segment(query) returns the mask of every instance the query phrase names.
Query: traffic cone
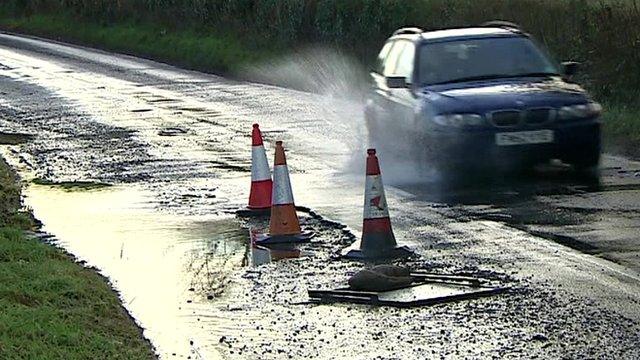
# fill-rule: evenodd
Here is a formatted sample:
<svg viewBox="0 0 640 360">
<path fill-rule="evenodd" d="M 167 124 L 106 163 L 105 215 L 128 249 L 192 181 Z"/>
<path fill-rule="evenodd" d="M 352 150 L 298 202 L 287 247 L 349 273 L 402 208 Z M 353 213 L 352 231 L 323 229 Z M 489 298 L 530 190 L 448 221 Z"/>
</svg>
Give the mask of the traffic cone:
<svg viewBox="0 0 640 360">
<path fill-rule="evenodd" d="M 248 205 L 246 209 L 238 211 L 239 214 L 246 216 L 269 215 L 271 207 L 272 185 L 271 171 L 269 167 L 261 133 L 258 124 L 253 124 L 252 139 L 252 154 L 251 177 L 251 186 Z"/>
<path fill-rule="evenodd" d="M 258 237 L 255 242 L 258 244 L 291 243 L 309 241 L 312 236 L 311 233 L 301 231 L 295 207 L 289 176 L 284 149 L 282 145 L 282 141 L 277 141 L 276 144 L 274 166 L 274 182 L 273 187 L 269 233 Z"/>
<path fill-rule="evenodd" d="M 367 149 L 368 154 L 366 166 L 365 199 L 364 203 L 363 224 L 362 236 L 359 249 L 349 248 L 345 250 L 344 256 L 348 258 L 359 259 L 375 259 L 405 257 L 411 255 L 412 251 L 403 246 L 398 246 L 391 226 L 387 204 L 383 186 L 379 164 L 375 149 Z"/>
</svg>

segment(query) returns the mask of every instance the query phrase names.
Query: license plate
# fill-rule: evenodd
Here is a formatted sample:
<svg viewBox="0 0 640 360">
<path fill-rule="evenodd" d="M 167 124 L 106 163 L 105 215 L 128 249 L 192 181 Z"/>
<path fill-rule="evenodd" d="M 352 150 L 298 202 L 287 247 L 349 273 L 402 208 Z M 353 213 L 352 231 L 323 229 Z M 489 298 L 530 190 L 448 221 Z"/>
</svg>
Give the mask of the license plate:
<svg viewBox="0 0 640 360">
<path fill-rule="evenodd" d="M 495 133 L 496 144 L 499 146 L 506 146 L 530 144 L 552 143 L 554 140 L 554 132 L 551 130 L 539 130 L 535 131 L 509 132 Z"/>
</svg>

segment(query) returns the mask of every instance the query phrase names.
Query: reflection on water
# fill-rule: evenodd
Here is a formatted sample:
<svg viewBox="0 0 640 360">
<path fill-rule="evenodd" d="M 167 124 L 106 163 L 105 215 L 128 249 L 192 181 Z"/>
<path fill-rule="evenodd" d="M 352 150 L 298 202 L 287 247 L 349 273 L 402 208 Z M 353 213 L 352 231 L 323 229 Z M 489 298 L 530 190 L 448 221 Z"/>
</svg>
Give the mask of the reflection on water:
<svg viewBox="0 0 640 360">
<path fill-rule="evenodd" d="M 222 222 L 209 222 L 195 223 L 193 227 L 182 231 L 186 232 L 185 239 L 194 238 L 203 240 L 194 244 L 187 257 L 185 271 L 191 281 L 191 289 L 210 298 L 220 296 L 229 282 L 229 278 L 233 271 L 245 266 L 245 249 L 248 238 L 248 232 L 240 227 L 236 222 L 227 220 Z"/>
<path fill-rule="evenodd" d="M 248 234 L 233 217 L 199 217 L 163 213 L 150 206 L 151 194 L 134 187 L 114 187 L 100 190 L 68 191 L 47 186 L 33 185 L 26 190 L 26 204 L 32 208 L 37 218 L 45 224 L 44 230 L 54 235 L 58 239 L 58 244 L 110 278 L 114 286 L 120 293 L 126 307 L 145 329 L 145 335 L 152 340 L 162 358 L 172 358 L 176 353 L 179 358 L 218 358 L 215 348 L 196 349 L 193 344 L 213 343 L 215 329 L 194 326 L 196 310 L 200 306 L 207 306 L 229 283 L 228 278 L 245 263 Z"/>
<path fill-rule="evenodd" d="M 259 245 L 255 244 L 256 236 L 261 232 L 257 229 L 251 229 L 250 233 L 251 241 L 247 244 L 248 250 L 248 254 L 247 258 L 250 266 L 257 266 L 275 261 L 286 259 L 298 258 L 302 256 L 301 250 L 294 244 L 279 244 Z"/>
<path fill-rule="evenodd" d="M 269 246 L 255 245 L 250 246 L 250 266 L 256 266 L 280 260 L 287 259 L 297 258 L 301 257 L 301 250 L 296 248 L 292 245 L 287 247 L 282 245 L 278 246 L 272 245 Z"/>
</svg>

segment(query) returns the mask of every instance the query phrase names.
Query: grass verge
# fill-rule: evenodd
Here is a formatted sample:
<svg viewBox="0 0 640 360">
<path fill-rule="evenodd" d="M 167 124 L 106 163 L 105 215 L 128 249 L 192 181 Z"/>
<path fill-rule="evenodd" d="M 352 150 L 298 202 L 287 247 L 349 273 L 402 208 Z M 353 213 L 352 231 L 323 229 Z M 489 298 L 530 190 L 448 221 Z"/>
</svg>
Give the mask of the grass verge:
<svg viewBox="0 0 640 360">
<path fill-rule="evenodd" d="M 604 140 L 605 150 L 609 152 L 616 153 L 635 158 L 640 160 L 640 108 L 638 107 L 615 104 L 605 104 L 605 112 L 603 116 L 604 126 Z"/>
<path fill-rule="evenodd" d="M 122 53 L 134 55 L 171 63 L 187 68 L 222 74 L 238 73 L 244 64 L 261 61 L 275 56 L 279 53 L 276 46 L 261 46 L 255 42 L 213 29 L 198 30 L 188 29 L 167 31 L 165 27 L 148 23 L 121 22 L 117 23 L 103 24 L 78 19 L 66 14 L 35 14 L 30 16 L 12 17 L 0 16 L 0 28 L 11 31 L 57 39 Z"/>
<path fill-rule="evenodd" d="M 81 266 L 60 249 L 43 243 L 36 239 L 26 236 L 25 231 L 34 228 L 34 221 L 30 215 L 20 211 L 20 188 L 15 174 L 0 157 L 0 196 L 2 203 L 0 210 L 0 310 L 0 359 L 155 359 L 150 343 L 142 336 L 141 330 L 121 305 L 118 297 L 106 279 L 93 270 Z"/>
</svg>

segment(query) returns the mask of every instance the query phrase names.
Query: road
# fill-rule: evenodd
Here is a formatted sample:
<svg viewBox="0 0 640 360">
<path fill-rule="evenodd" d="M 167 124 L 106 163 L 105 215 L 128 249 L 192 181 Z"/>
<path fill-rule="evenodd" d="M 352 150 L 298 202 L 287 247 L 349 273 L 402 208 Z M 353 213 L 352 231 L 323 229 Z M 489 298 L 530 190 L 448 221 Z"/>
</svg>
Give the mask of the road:
<svg viewBox="0 0 640 360">
<path fill-rule="evenodd" d="M 339 286 L 363 264 L 336 260 L 333 255 L 360 235 L 366 139 L 359 102 L 347 96 L 330 97 L 270 86 L 232 80 L 132 57 L 15 35 L 0 34 L 0 132 L 27 134 L 22 144 L 2 146 L 2 153 L 29 184 L 25 200 L 57 244 L 109 277 L 126 307 L 145 330 L 161 358 L 349 358 L 360 359 L 487 358 L 640 358 L 640 240 L 640 163 L 609 155 L 604 157 L 599 182 L 584 182 L 558 163 L 523 176 L 500 177 L 458 187 L 445 186 L 431 172 L 415 171 L 415 166 L 379 154 L 396 237 L 420 254 L 409 265 L 428 270 L 481 274 L 509 285 L 513 291 L 496 297 L 410 310 L 354 306 L 305 304 L 307 288 Z M 276 140 L 285 142 L 296 204 L 310 208 L 323 219 L 301 213 L 303 225 L 317 232 L 316 241 L 304 247 L 300 258 L 258 265 L 247 244 L 249 229 L 266 227 L 266 221 L 236 219 L 234 210 L 244 205 L 249 189 L 251 123 L 259 121 L 270 153 Z M 32 183 L 32 179 L 60 182 L 88 181 L 113 185 L 96 189 L 71 189 Z"/>
</svg>

